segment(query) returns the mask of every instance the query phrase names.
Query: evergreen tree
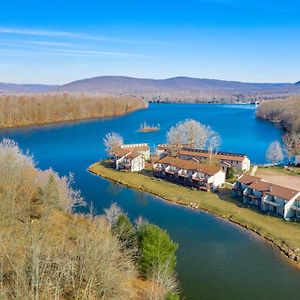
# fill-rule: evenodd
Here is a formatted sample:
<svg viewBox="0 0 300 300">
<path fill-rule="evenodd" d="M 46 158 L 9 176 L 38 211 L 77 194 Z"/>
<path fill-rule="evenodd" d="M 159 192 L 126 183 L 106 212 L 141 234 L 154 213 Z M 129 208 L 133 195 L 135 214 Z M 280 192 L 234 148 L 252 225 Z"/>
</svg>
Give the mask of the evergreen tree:
<svg viewBox="0 0 300 300">
<path fill-rule="evenodd" d="M 226 173 L 226 179 L 230 179 L 229 180 L 234 178 L 234 171 L 232 167 L 228 167 Z"/>
<path fill-rule="evenodd" d="M 113 233 L 117 236 L 120 241 L 124 242 L 127 248 L 133 248 L 136 244 L 136 233 L 132 224 L 127 215 L 123 214 L 121 214 L 118 218 L 116 224 L 113 225 L 112 229 Z"/>
<path fill-rule="evenodd" d="M 146 277 L 150 275 L 154 271 L 159 268 L 166 267 L 167 269 L 167 273 L 172 274 L 176 265 L 176 259 L 175 252 L 179 246 L 171 240 L 169 234 L 164 230 L 155 225 L 151 224 L 146 224 L 140 227 L 137 236 L 138 234 L 139 250 L 140 250 L 139 267 L 142 275 Z"/>
</svg>

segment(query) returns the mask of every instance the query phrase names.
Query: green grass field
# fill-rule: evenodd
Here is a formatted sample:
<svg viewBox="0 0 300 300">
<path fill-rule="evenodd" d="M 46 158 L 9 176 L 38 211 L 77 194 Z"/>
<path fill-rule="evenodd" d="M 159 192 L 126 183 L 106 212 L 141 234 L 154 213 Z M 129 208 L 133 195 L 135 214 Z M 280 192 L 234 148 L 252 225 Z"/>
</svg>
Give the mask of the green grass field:
<svg viewBox="0 0 300 300">
<path fill-rule="evenodd" d="M 151 171 L 147 170 L 141 173 L 132 173 L 120 171 L 111 168 L 108 162 L 99 162 L 90 166 L 89 170 L 93 173 L 103 177 L 120 183 L 132 188 L 150 193 L 158 196 L 166 200 L 180 204 L 187 205 L 193 204 L 202 209 L 239 224 L 259 234 L 265 238 L 273 242 L 283 250 L 286 254 L 291 250 L 300 249 L 300 223 L 285 221 L 277 217 L 269 216 L 251 208 L 240 207 L 238 200 L 231 197 L 231 191 L 227 189 L 222 190 L 218 193 L 204 192 L 198 191 L 153 177 Z"/>
</svg>

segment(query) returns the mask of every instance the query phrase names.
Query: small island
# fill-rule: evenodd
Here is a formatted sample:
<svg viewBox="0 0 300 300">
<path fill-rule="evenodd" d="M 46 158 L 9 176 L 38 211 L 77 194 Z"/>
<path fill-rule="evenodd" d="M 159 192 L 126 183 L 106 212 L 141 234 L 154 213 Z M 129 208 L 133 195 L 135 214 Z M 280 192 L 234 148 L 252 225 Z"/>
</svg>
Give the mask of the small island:
<svg viewBox="0 0 300 300">
<path fill-rule="evenodd" d="M 160 124 L 155 125 L 151 125 L 147 124 L 147 123 L 145 120 L 144 122 L 140 124 L 140 128 L 139 128 L 138 132 L 145 133 L 157 131 L 161 130 L 160 129 Z"/>
</svg>

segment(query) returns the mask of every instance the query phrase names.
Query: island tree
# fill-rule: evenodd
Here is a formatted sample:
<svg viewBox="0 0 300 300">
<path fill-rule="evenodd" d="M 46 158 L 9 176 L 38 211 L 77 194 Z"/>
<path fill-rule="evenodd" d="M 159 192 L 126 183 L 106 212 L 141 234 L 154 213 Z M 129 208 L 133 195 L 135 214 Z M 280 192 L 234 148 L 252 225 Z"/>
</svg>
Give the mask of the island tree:
<svg viewBox="0 0 300 300">
<path fill-rule="evenodd" d="M 279 163 L 283 160 L 284 157 L 281 145 L 280 145 L 279 141 L 275 141 L 271 143 L 267 150 L 266 155 L 267 160 L 273 164 L 274 165 L 278 164 Z"/>
</svg>

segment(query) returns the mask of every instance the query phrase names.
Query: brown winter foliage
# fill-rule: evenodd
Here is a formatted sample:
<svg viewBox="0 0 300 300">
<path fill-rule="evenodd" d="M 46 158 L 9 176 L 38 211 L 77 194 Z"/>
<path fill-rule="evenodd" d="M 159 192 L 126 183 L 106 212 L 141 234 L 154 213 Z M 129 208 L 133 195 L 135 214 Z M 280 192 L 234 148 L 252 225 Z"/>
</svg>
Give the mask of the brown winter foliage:
<svg viewBox="0 0 300 300">
<path fill-rule="evenodd" d="M 61 93 L 59 94 L 52 93 L 44 94 L 0 95 L 0 128 L 42 124 L 95 118 L 110 117 L 120 115 L 131 112 L 138 109 L 146 108 L 148 104 L 144 101 L 133 97 L 103 96 Z"/>
<path fill-rule="evenodd" d="M 268 120 L 273 122 L 280 123 L 288 132 L 296 131 L 296 132 L 300 131 L 300 96 L 295 96 L 284 100 L 276 100 L 272 101 L 264 102 L 260 105 L 257 111 L 257 117 Z"/>
<path fill-rule="evenodd" d="M 81 215 L 72 213 L 75 206 L 83 204 L 80 193 L 72 188 L 70 178 L 60 177 L 52 170 L 42 171 L 36 168 L 31 157 L 24 155 L 13 141 L 3 140 L 0 144 L 0 288 L 0 299 L 6 300 L 15 299 L 55 299 L 59 300 L 100 299 L 118 300 L 127 299 L 148 299 L 143 292 L 145 283 L 138 279 L 133 252 L 125 247 L 117 236 L 113 235 L 108 220 L 101 216 L 96 217 L 91 213 L 87 215 Z"/>
</svg>

